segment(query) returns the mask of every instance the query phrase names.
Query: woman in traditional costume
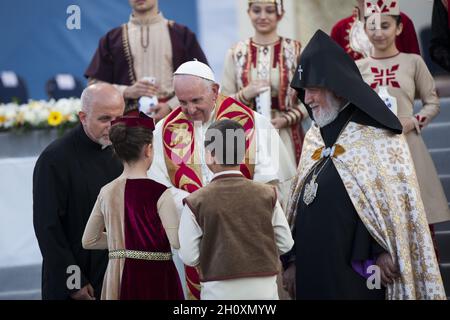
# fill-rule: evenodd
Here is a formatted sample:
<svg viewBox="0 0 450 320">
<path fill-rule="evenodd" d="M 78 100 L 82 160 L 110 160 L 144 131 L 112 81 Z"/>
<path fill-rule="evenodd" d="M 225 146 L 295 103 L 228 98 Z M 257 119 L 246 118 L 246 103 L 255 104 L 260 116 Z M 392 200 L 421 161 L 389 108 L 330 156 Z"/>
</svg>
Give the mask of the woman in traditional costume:
<svg viewBox="0 0 450 320">
<path fill-rule="evenodd" d="M 84 249 L 109 249 L 109 262 L 104 279 L 101 298 L 108 300 L 173 300 L 184 299 L 181 283 L 175 266 L 172 260 L 171 248 L 179 248 L 178 232 L 179 218 L 170 189 L 147 177 L 147 172 L 152 162 L 153 156 L 152 142 L 154 126 L 153 120 L 142 114 L 138 117 L 123 117 L 113 121 L 110 133 L 110 138 L 116 155 L 122 160 L 124 167 L 122 175 L 102 188 L 87 224 L 82 241 Z"/>
<path fill-rule="evenodd" d="M 278 23 L 283 18 L 284 12 L 282 0 L 249 0 L 248 14 L 255 31 L 253 37 L 237 43 L 227 52 L 221 86 L 221 91 L 224 95 L 231 96 L 239 101 L 271 119 L 275 128 L 280 129 L 280 135 L 289 153 L 292 163 L 297 164 L 300 158 L 304 132 L 300 122 L 308 116 L 305 108 L 299 102 L 294 91 L 289 87 L 290 81 L 295 73 L 301 47 L 300 42 L 279 36 L 277 32 Z"/>
<path fill-rule="evenodd" d="M 450 220 L 450 212 L 447 200 L 433 162 L 422 137 L 421 132 L 439 113 L 439 99 L 436 93 L 434 80 L 421 56 L 415 54 L 401 53 L 396 46 L 396 39 L 402 32 L 403 26 L 401 20 L 398 1 L 384 0 L 380 6 L 380 1 L 365 1 L 366 21 L 365 29 L 369 39 L 373 45 L 372 55 L 356 62 L 365 81 L 374 89 L 397 116 L 402 124 L 404 134 L 408 143 L 418 178 L 421 194 L 428 220 L 430 225 L 445 221 Z M 415 115 L 413 110 L 416 93 L 422 102 L 422 107 Z"/>
</svg>

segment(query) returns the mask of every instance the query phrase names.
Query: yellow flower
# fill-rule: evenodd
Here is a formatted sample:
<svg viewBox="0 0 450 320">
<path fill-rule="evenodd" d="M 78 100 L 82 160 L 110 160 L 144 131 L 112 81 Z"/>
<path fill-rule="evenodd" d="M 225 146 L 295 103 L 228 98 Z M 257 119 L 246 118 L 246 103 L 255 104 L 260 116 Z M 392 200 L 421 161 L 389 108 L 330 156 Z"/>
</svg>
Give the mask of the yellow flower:
<svg viewBox="0 0 450 320">
<path fill-rule="evenodd" d="M 2 115 L 0 115 L 0 124 L 4 123 L 5 121 L 6 123 L 6 117 Z"/>
<path fill-rule="evenodd" d="M 51 111 L 48 117 L 48 124 L 51 126 L 56 126 L 60 125 L 63 120 L 63 118 L 62 114 L 58 111 Z"/>
</svg>

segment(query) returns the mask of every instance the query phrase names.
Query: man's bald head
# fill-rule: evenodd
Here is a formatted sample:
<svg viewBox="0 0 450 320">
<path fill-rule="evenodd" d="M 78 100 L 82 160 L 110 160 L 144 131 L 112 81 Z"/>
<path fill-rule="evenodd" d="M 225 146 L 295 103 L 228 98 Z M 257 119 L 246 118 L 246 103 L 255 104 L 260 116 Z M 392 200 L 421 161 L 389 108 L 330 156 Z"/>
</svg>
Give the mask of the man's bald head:
<svg viewBox="0 0 450 320">
<path fill-rule="evenodd" d="M 84 89 L 81 96 L 82 109 L 85 113 L 91 110 L 93 106 L 97 105 L 103 101 L 107 105 L 124 103 L 123 97 L 119 91 L 112 85 L 108 83 L 96 83 L 91 85 Z"/>
<path fill-rule="evenodd" d="M 125 104 L 123 97 L 119 91 L 112 85 L 107 83 L 96 83 L 86 88 L 83 92 L 81 97 L 82 109 L 79 113 L 79 117 L 85 132 L 91 140 L 102 145 L 110 145 L 109 134 L 109 130 L 111 121 L 120 116 L 123 115 Z"/>
</svg>

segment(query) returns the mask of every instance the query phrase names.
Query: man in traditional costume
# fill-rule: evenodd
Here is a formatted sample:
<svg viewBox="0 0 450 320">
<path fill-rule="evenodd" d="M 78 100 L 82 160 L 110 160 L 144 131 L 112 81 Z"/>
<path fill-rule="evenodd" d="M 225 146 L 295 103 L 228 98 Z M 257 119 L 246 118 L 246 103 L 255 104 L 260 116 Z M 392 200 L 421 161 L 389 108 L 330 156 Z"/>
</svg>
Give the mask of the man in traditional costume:
<svg viewBox="0 0 450 320">
<path fill-rule="evenodd" d="M 184 62 L 194 59 L 207 63 L 206 58 L 194 34 L 187 27 L 166 19 L 158 10 L 158 0 L 129 0 L 130 4 L 133 9 L 129 22 L 111 30 L 102 38 L 89 66 L 85 72 L 85 76 L 89 79 L 89 83 L 101 81 L 113 84 L 120 90 L 127 102 L 125 114 L 138 109 L 138 99 L 144 96 L 152 97 L 156 95 L 159 103 L 155 108 L 155 120 L 161 119 L 170 112 L 170 109 L 179 105 L 174 93 L 172 81 L 173 72 Z M 156 85 L 147 78 L 151 77 L 155 80 Z"/>
<path fill-rule="evenodd" d="M 228 119 L 237 121 L 244 127 L 246 134 L 246 142 L 245 163 L 240 166 L 240 170 L 246 178 L 265 183 L 271 183 L 277 186 L 281 183 L 289 181 L 295 174 L 295 167 L 289 162 L 283 161 L 287 158 L 287 152 L 278 134 L 271 124 L 269 120 L 233 99 L 219 94 L 219 86 L 216 82 L 212 70 L 205 64 L 198 61 L 191 61 L 181 65 L 175 73 L 174 80 L 175 93 L 180 103 L 180 107 L 176 108 L 162 121 L 157 124 L 154 133 L 154 151 L 155 157 L 149 172 L 151 177 L 162 184 L 175 187 L 178 195 L 177 201 L 181 212 L 182 208 L 182 199 L 190 193 L 195 191 L 206 185 L 211 181 L 213 174 L 207 167 L 204 157 L 204 141 L 206 131 L 210 124 L 217 120 Z M 199 278 L 195 268 L 186 268 L 187 285 L 189 293 L 189 298 L 200 298 Z"/>
<path fill-rule="evenodd" d="M 352 15 L 337 22 L 333 27 L 331 33 L 331 37 L 351 56 L 353 60 L 358 60 L 369 56 L 371 52 L 372 46 L 364 30 L 364 0 L 357 0 L 357 4 L 354 9 Z M 404 31 L 396 40 L 397 47 L 401 52 L 408 53 L 414 53 L 420 55 L 419 45 L 413 22 L 407 15 L 402 12 L 401 15 L 401 20 L 404 26 Z"/>
<path fill-rule="evenodd" d="M 277 32 L 277 27 L 284 14 L 283 0 L 248 0 L 248 14 L 254 28 L 254 35 L 250 38 L 239 42 L 229 49 L 225 58 L 224 73 L 221 82 L 221 93 L 232 97 L 260 113 L 269 117 L 276 128 L 280 130 L 280 135 L 289 153 L 291 161 L 297 165 L 300 158 L 304 133 L 301 123 L 308 115 L 306 110 L 299 102 L 294 91 L 290 86 L 290 82 L 295 74 L 301 48 L 300 42 L 295 40 L 279 36 Z M 268 92 L 269 102 L 264 110 L 261 94 L 264 90 Z"/>
<path fill-rule="evenodd" d="M 288 208 L 288 218 L 294 233 L 295 247 L 285 258 L 285 285 L 299 299 L 440 299 L 446 298 L 411 156 L 399 121 L 378 96 L 363 80 L 354 62 L 339 45 L 323 32 L 319 30 L 313 37 L 301 56 L 297 74 L 291 85 L 298 93 L 315 123 L 307 133 L 297 176 L 293 186 Z M 386 289 L 377 284 L 378 276 Z"/>
<path fill-rule="evenodd" d="M 85 89 L 81 97 L 82 109 L 79 114 L 81 124 L 59 139 L 50 144 L 41 154 L 34 169 L 33 180 L 33 219 L 35 231 L 43 258 L 42 283 L 42 299 L 81 299 L 86 300 L 100 298 L 103 278 L 108 261 L 108 254 L 106 250 L 91 251 L 83 249 L 81 241 L 84 230 L 101 188 L 119 176 L 123 168 L 120 162 L 113 157 L 109 137 L 110 122 L 123 114 L 125 103 L 119 91 L 109 84 L 102 83 L 93 85 Z"/>
</svg>

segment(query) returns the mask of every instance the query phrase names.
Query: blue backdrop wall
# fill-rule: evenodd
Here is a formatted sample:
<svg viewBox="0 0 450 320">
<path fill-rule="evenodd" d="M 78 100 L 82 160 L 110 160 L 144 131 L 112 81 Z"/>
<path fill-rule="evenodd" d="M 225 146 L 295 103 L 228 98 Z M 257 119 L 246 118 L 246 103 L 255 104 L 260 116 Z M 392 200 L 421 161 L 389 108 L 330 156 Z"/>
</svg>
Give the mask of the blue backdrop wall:
<svg viewBox="0 0 450 320">
<path fill-rule="evenodd" d="M 56 73 L 71 73 L 82 79 L 84 71 L 88 65 L 96 49 L 99 40 L 107 31 L 127 21 L 131 11 L 128 0 L 0 0 L 0 70 L 12 70 L 23 77 L 27 83 L 29 94 L 32 99 L 46 99 L 45 88 L 45 82 Z M 198 31 L 196 0 L 160 0 L 159 5 L 165 17 L 186 25 L 199 36 Z M 68 30 L 66 23 L 69 16 L 66 9 L 71 5 L 78 5 L 81 11 L 81 29 Z"/>
</svg>

